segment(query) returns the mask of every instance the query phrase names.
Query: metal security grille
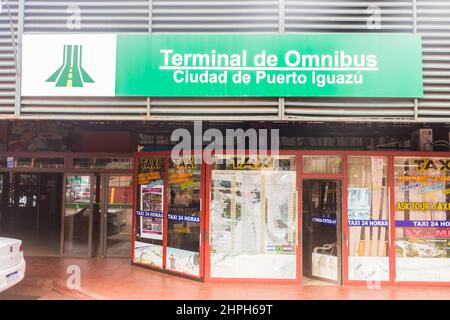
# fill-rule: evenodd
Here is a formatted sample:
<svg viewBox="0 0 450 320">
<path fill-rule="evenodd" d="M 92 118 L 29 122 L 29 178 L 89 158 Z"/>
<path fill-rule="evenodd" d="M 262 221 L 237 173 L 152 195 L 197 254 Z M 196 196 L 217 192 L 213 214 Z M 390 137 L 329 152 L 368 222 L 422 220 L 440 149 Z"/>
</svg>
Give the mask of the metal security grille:
<svg viewBox="0 0 450 320">
<path fill-rule="evenodd" d="M 285 32 L 318 33 L 316 32 L 349 33 L 375 32 L 380 33 L 414 33 L 414 6 L 412 1 L 395 0 L 391 1 L 356 1 L 324 0 L 306 1 L 302 0 L 292 1 L 286 0 L 285 5 Z M 414 100 L 410 99 L 354 99 L 336 98 L 330 99 L 305 98 L 301 99 L 287 99 L 285 103 L 285 114 L 287 119 L 330 120 L 348 120 L 361 119 L 376 120 L 380 119 L 389 120 L 403 120 L 414 119 Z"/>
<path fill-rule="evenodd" d="M 124 0 L 90 1 L 92 0 L 72 1 L 64 0 L 60 1 L 50 0 L 39 1 L 35 0 L 25 0 L 24 32 L 31 32 L 117 32 L 147 32 L 149 27 L 149 0 L 136 0 L 132 1 Z"/>
<path fill-rule="evenodd" d="M 213 1 L 203 0 L 197 1 L 183 0 L 154 0 L 152 3 L 152 31 L 155 32 L 224 32 L 277 32 L 279 27 L 279 0 L 231 0 Z"/>
<path fill-rule="evenodd" d="M 422 119 L 432 119 L 436 121 L 439 119 L 444 122 L 449 122 L 450 116 L 450 1 L 440 0 L 442 1 L 417 1 L 417 31 L 422 35 L 423 39 L 424 89 L 424 99 L 418 100 L 418 117 Z"/>
<path fill-rule="evenodd" d="M 14 42 L 17 41 L 18 27 L 18 14 L 19 10 L 18 5 L 18 1 L 2 1 L 0 4 L 1 8 L 0 15 L 0 118 L 7 118 L 13 115 L 15 108 L 16 86 L 16 78 L 15 47 Z"/>
<path fill-rule="evenodd" d="M 280 32 L 295 33 L 324 33 L 329 32 L 348 33 L 375 32 L 420 33 L 423 38 L 425 99 L 355 99 L 333 98 L 291 98 L 287 99 L 269 98 L 216 99 L 134 98 L 53 98 L 15 97 L 15 71 L 13 62 L 11 34 L 6 27 L 7 15 L 2 11 L 0 21 L 1 25 L 0 104 L 0 114 L 13 113 L 22 118 L 77 119 L 158 120 L 184 120 L 193 119 L 224 120 L 366 121 L 450 122 L 450 0 L 433 1 L 405 0 L 361 1 L 326 0 L 105 0 L 19 0 L 11 3 L 17 29 L 30 33 L 82 32 L 141 33 L 153 32 L 158 33 L 272 33 Z M 23 8 L 23 14 L 18 14 L 18 6 Z M 14 98 L 19 102 L 14 110 Z"/>
<path fill-rule="evenodd" d="M 413 32 L 413 2 L 401 0 L 381 1 L 353 1 L 331 0 L 315 0 L 311 1 L 297 0 L 295 1 L 285 0 L 285 21 L 286 31 L 291 32 L 369 32 L 373 31 L 380 32 Z M 377 24 L 377 15 L 380 15 L 380 24 Z"/>
</svg>

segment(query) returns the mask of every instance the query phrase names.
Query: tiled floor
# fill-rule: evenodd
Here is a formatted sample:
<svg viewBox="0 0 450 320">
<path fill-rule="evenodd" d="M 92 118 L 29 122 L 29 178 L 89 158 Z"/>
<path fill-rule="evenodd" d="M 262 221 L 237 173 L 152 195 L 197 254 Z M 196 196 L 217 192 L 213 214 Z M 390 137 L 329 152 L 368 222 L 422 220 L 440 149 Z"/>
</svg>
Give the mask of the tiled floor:
<svg viewBox="0 0 450 320">
<path fill-rule="evenodd" d="M 104 259 L 76 259 L 44 258 L 29 257 L 26 280 L 15 288 L 0 295 L 0 299 L 16 298 L 22 294 L 35 297 L 46 299 L 149 299 L 215 299 L 219 300 L 230 299 L 372 299 L 450 299 L 450 287 L 386 287 L 378 289 L 370 289 L 366 287 L 345 287 L 329 285 L 320 285 L 320 282 L 313 282 L 308 285 L 248 284 L 220 284 L 202 283 L 130 265 L 129 260 L 116 258 Z M 75 292 L 66 288 L 66 283 L 68 276 L 67 267 L 73 265 L 79 266 L 81 271 L 81 289 Z M 41 295 L 35 291 L 40 288 L 47 291 Z"/>
</svg>

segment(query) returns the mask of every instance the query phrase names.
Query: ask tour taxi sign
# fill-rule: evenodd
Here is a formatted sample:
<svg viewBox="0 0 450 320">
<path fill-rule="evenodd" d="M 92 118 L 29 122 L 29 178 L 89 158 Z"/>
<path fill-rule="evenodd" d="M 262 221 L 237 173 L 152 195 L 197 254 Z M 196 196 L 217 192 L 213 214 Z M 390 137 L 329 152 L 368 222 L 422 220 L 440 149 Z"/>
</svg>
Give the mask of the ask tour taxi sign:
<svg viewBox="0 0 450 320">
<path fill-rule="evenodd" d="M 411 34 L 296 34 L 274 35 L 224 34 L 217 35 L 183 34 L 158 35 L 148 34 L 96 34 L 36 35 L 24 35 L 23 46 L 22 96 L 149 96 L 178 97 L 396 97 L 420 98 L 423 94 L 421 40 L 419 36 Z"/>
</svg>

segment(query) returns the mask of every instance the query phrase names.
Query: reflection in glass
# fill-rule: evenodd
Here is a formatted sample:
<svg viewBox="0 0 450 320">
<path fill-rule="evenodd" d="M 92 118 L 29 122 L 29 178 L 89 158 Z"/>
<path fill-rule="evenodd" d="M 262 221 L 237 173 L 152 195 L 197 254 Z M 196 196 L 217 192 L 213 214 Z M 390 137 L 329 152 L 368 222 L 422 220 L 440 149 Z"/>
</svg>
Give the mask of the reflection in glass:
<svg viewBox="0 0 450 320">
<path fill-rule="evenodd" d="M 212 170 L 211 185 L 210 238 L 211 250 L 211 276 L 223 278 L 263 278 L 296 279 L 297 218 L 296 209 L 296 164 L 295 157 L 260 157 L 256 159 L 231 157 L 225 159 L 224 164 L 216 164 Z"/>
<path fill-rule="evenodd" d="M 450 282 L 450 171 L 447 167 L 450 160 L 445 158 L 421 158 L 395 157 L 394 162 L 395 186 L 395 214 L 396 226 L 395 230 L 396 262 L 396 281 L 425 281 Z"/>
<path fill-rule="evenodd" d="M 131 176 L 110 176 L 108 183 L 109 191 L 108 189 L 106 235 L 106 256 L 130 256 L 131 239 L 132 215 L 133 188 Z"/>
<path fill-rule="evenodd" d="M 342 161 L 341 156 L 303 156 L 303 172 L 313 174 L 311 173 L 322 174 L 336 174 L 341 173 Z"/>
<path fill-rule="evenodd" d="M 164 158 L 158 157 L 143 157 L 139 159 L 138 165 L 137 186 L 138 184 L 137 196 L 136 229 L 134 255 L 134 262 L 137 263 L 159 267 L 163 267 L 163 233 L 164 193 Z"/>
<path fill-rule="evenodd" d="M 303 230 L 303 275 L 316 277 L 333 281 L 335 282 L 339 280 L 339 252 L 338 231 L 341 209 L 340 206 L 341 191 L 340 183 L 336 180 L 309 180 L 303 180 L 303 189 L 302 204 L 303 218 L 302 222 Z"/>
<path fill-rule="evenodd" d="M 388 190 L 386 181 L 387 165 L 387 157 L 348 157 L 348 200 L 349 246 L 349 269 L 348 274 L 349 280 L 368 280 L 389 281 L 389 209 Z"/>
<path fill-rule="evenodd" d="M 200 184 L 201 174 L 201 167 L 195 163 L 191 157 L 172 159 L 169 160 L 169 181 L 168 224 L 167 251 L 167 258 L 166 265 L 168 269 L 192 275 L 199 276 L 200 272 L 199 268 L 200 264 L 200 200 L 201 188 Z"/>
<path fill-rule="evenodd" d="M 89 240 L 91 212 L 91 176 L 67 176 L 65 179 L 66 190 L 65 188 L 64 217 L 64 233 L 63 254 L 71 256 L 86 256 L 90 255 L 89 248 Z"/>
<path fill-rule="evenodd" d="M 105 158 L 99 157 L 101 158 L 95 157 L 97 158 L 73 158 L 73 164 L 74 168 L 93 169 L 93 168 L 104 169 L 128 169 L 128 170 L 132 168 L 132 160 L 129 158 Z"/>
</svg>

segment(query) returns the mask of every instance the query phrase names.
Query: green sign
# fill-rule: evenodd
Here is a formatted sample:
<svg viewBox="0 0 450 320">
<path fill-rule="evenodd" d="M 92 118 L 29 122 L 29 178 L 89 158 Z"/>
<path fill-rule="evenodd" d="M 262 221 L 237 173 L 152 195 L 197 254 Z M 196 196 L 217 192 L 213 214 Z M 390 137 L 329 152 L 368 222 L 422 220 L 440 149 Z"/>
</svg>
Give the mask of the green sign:
<svg viewBox="0 0 450 320">
<path fill-rule="evenodd" d="M 247 34 L 203 35 L 181 34 L 173 35 L 117 35 L 116 70 L 116 96 L 207 97 L 399 97 L 419 98 L 423 96 L 421 38 L 412 34 L 302 34 L 252 35 Z"/>
<path fill-rule="evenodd" d="M 34 97 L 61 96 L 79 97 L 98 96 L 201 97 L 356 97 L 420 98 L 423 94 L 421 38 L 416 34 L 372 34 L 177 34 L 25 34 L 23 38 L 21 95 Z"/>
</svg>

